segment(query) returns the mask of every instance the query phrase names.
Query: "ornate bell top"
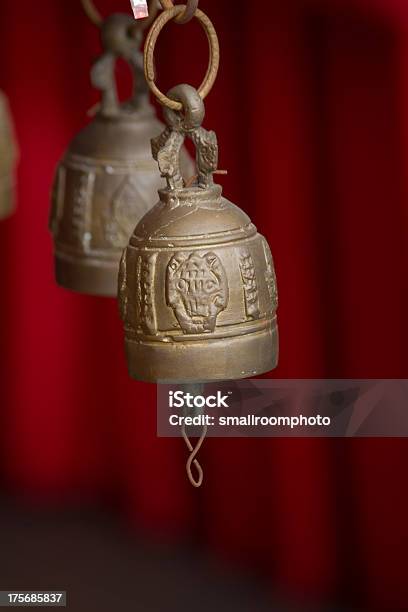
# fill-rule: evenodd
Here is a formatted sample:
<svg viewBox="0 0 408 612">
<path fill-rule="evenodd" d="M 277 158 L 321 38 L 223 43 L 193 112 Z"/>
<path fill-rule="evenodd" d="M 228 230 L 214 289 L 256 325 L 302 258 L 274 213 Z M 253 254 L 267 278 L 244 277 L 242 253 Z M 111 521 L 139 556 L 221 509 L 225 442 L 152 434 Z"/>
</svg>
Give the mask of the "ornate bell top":
<svg viewBox="0 0 408 612">
<path fill-rule="evenodd" d="M 148 155 L 148 148 L 146 144 L 154 133 L 159 132 L 163 127 L 154 114 L 154 109 L 150 105 L 132 114 L 120 114 L 113 117 L 109 117 L 99 114 L 83 129 L 72 140 L 67 152 L 68 155 L 76 155 L 90 158 L 101 161 L 114 159 L 132 164 L 142 159 L 151 167 L 155 163 Z"/>
<path fill-rule="evenodd" d="M 126 114 L 135 120 L 139 120 L 139 114 L 145 115 L 146 107 L 150 107 L 149 98 L 149 89 L 144 76 L 143 61 L 143 56 L 141 52 L 142 32 L 131 16 L 124 14 L 113 14 L 103 21 L 101 28 L 101 40 L 103 51 L 101 55 L 94 64 L 91 71 L 91 81 L 95 88 L 100 90 L 102 94 L 101 103 L 98 110 L 98 115 L 105 117 L 114 117 L 119 118 Z M 132 97 L 124 103 L 120 103 L 118 96 L 115 77 L 115 65 L 118 58 L 125 60 L 129 65 L 132 71 L 134 79 L 134 88 Z"/>
<path fill-rule="evenodd" d="M 222 187 L 215 184 L 204 189 L 197 187 L 172 190 L 167 188 L 159 191 L 160 201 L 152 210 L 148 212 L 138 224 L 130 241 L 131 245 L 138 247 L 144 242 L 156 246 L 177 242 L 177 245 L 202 244 L 215 244 L 221 240 L 225 242 L 231 242 L 244 238 L 249 238 L 256 234 L 256 228 L 251 222 L 250 218 L 238 207 L 222 196 Z"/>
<path fill-rule="evenodd" d="M 177 241 L 177 244 L 215 244 L 221 240 L 228 243 L 243 238 L 248 238 L 256 234 L 256 229 L 246 214 L 239 208 L 222 196 L 222 187 L 214 183 L 213 174 L 217 171 L 218 161 L 218 147 L 215 133 L 204 130 L 201 126 L 204 115 L 204 104 L 197 91 L 189 85 L 180 85 L 169 92 L 169 96 L 182 101 L 186 109 L 185 114 L 176 113 L 167 109 L 165 114 L 169 127 L 157 138 L 152 140 L 153 157 L 158 161 L 162 176 L 167 180 L 167 188 L 159 191 L 160 202 L 144 216 L 137 226 L 129 244 L 138 246 L 145 240 L 151 245 Z M 196 161 L 198 174 L 194 185 L 186 187 L 179 168 L 179 152 L 187 136 L 195 143 L 197 151 Z"/>
<path fill-rule="evenodd" d="M 142 41 L 142 30 L 136 26 L 133 18 L 125 14 L 113 14 L 101 23 L 101 39 L 103 52 L 93 65 L 91 72 L 91 81 L 95 88 L 101 90 L 101 102 L 97 107 L 95 119 L 79 133 L 70 144 L 68 153 L 103 160 L 113 159 L 127 162 L 138 161 L 141 157 L 147 162 L 146 145 L 153 134 L 162 130 L 162 125 L 156 118 L 154 109 L 149 100 L 148 90 L 143 71 L 143 57 L 140 49 Z M 119 57 L 129 64 L 133 74 L 134 88 L 131 98 L 122 103 L 119 101 L 115 77 L 115 63 Z M 137 143 L 140 143 L 140 155 L 138 156 Z"/>
</svg>

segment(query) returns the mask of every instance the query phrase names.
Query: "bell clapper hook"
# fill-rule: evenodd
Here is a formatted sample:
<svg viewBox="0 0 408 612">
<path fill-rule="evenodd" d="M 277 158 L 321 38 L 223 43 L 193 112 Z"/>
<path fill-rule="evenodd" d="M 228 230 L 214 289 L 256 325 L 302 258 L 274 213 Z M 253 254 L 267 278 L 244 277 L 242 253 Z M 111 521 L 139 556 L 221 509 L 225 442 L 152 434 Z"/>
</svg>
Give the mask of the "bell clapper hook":
<svg viewBox="0 0 408 612">
<path fill-rule="evenodd" d="M 196 458 L 198 453 L 201 448 L 207 433 L 207 426 L 205 423 L 202 427 L 202 431 L 199 439 L 194 448 L 188 436 L 185 423 L 182 425 L 181 432 L 190 453 L 186 466 L 188 478 L 193 487 L 200 488 L 203 482 L 204 477 L 203 470 L 199 462 Z M 204 389 L 204 385 L 200 383 L 196 384 L 192 383 L 183 385 L 182 388 L 185 393 L 189 393 L 194 397 L 202 394 Z M 205 414 L 203 408 L 192 407 L 194 408 L 185 407 L 183 416 L 192 416 L 192 417 Z M 197 477 L 194 476 L 193 471 L 193 465 L 197 473 Z"/>
</svg>

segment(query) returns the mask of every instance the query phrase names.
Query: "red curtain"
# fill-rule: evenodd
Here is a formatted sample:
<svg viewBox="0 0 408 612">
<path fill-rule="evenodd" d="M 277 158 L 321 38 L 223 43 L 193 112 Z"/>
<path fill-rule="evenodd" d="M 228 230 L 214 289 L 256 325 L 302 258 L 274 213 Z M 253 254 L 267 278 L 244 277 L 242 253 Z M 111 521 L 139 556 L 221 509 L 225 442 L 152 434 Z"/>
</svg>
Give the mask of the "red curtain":
<svg viewBox="0 0 408 612">
<path fill-rule="evenodd" d="M 276 587 L 306 598 L 342 598 L 364 604 L 366 610 L 408 610 L 406 555 L 408 550 L 406 440 L 208 440 L 202 452 L 206 483 L 200 492 L 191 489 L 184 475 L 185 450 L 181 441 L 155 438 L 155 387 L 129 380 L 123 350 L 123 335 L 115 301 L 75 295 L 54 286 L 52 244 L 47 228 L 50 188 L 56 163 L 73 135 L 87 122 L 86 111 L 98 100 L 89 83 L 89 65 L 99 51 L 98 34 L 82 14 L 79 1 L 2 0 L 0 8 L 0 86 L 10 98 L 21 152 L 18 179 L 18 212 L 0 225 L 1 329 L 0 381 L 2 471 L 7 488 L 36 500 L 117 499 L 132 520 L 156 533 L 172 538 L 193 537 L 221 556 L 262 571 Z M 273 377 L 407 377 L 408 241 L 408 8 L 403 0 L 302 0 L 243 2 L 201 1 L 201 7 L 212 17 L 220 36 L 222 53 L 221 76 L 207 103 L 206 126 L 218 132 L 225 194 L 247 211 L 271 244 L 276 264 L 280 294 L 281 359 Z M 182 81 L 198 84 L 205 69 L 207 46 L 197 23 L 184 27 L 171 25 L 161 39 L 156 54 L 163 90 Z M 130 10 L 126 0 L 98 0 L 102 12 Z"/>
</svg>

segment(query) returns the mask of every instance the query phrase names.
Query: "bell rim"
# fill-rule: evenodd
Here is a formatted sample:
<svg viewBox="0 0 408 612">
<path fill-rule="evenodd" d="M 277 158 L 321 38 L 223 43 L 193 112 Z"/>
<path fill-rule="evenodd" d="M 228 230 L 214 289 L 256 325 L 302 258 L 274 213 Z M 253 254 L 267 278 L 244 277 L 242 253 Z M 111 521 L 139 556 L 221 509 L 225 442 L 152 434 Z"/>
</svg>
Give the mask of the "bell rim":
<svg viewBox="0 0 408 612">
<path fill-rule="evenodd" d="M 202 357 L 202 343 L 198 343 L 180 351 L 180 346 L 168 343 L 161 343 L 159 347 L 133 341 L 126 338 L 125 343 L 129 374 L 131 378 L 143 382 L 169 384 L 197 382 L 212 382 L 234 380 L 239 380 L 260 376 L 272 371 L 277 367 L 279 359 L 279 334 L 276 318 L 263 331 L 246 335 L 239 335 L 228 339 L 228 347 L 225 346 L 225 340 L 219 339 L 211 341 L 206 335 L 204 339 L 209 350 L 211 358 L 204 363 Z M 152 369 L 154 362 L 159 364 L 160 376 L 154 375 Z M 182 373 L 177 376 L 169 375 L 177 367 Z M 196 369 L 200 367 L 200 375 Z"/>
</svg>

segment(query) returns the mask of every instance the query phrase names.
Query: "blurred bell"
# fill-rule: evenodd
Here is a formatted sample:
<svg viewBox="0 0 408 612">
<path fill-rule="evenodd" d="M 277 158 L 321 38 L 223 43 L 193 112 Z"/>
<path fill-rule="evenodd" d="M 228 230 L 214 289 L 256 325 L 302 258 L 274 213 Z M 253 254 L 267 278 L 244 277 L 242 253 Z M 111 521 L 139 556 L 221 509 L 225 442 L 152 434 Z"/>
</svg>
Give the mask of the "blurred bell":
<svg viewBox="0 0 408 612">
<path fill-rule="evenodd" d="M 15 138 L 9 106 L 6 96 L 0 90 L 0 218 L 5 218 L 13 212 L 15 205 L 15 166 L 17 158 L 17 146 Z"/>
<path fill-rule="evenodd" d="M 183 104 L 184 115 L 165 109 L 169 129 L 152 142 L 153 153 L 167 182 L 167 188 L 159 191 L 160 201 L 138 224 L 122 257 L 119 281 L 119 301 L 124 324 L 129 373 L 135 379 L 152 382 L 191 382 L 239 379 L 259 375 L 274 368 L 278 359 L 278 334 L 276 313 L 278 300 L 273 259 L 267 242 L 243 211 L 222 196 L 221 186 L 214 184 L 213 175 L 217 170 L 218 152 L 216 134 L 203 129 L 204 105 L 196 90 L 187 85 L 180 85 L 167 95 Z M 194 186 L 186 187 L 177 164 L 177 156 L 187 134 L 196 145 L 198 178 Z"/>
<path fill-rule="evenodd" d="M 83 293 L 105 296 L 116 296 L 120 257 L 136 224 L 151 207 L 157 191 L 164 183 L 151 156 L 150 139 L 163 129 L 149 101 L 148 89 L 143 72 L 143 60 L 140 50 L 142 34 L 134 19 L 128 15 L 116 14 L 106 19 L 100 28 L 104 52 L 94 65 L 91 74 L 93 85 L 102 92 L 102 100 L 95 119 L 75 137 L 58 167 L 53 192 L 53 203 L 50 223 L 55 243 L 56 282 L 63 287 Z M 131 99 L 121 104 L 118 99 L 115 78 L 115 61 L 120 57 L 130 64 L 135 80 L 135 90 Z M 181 166 L 186 176 L 192 176 L 195 167 L 184 148 L 181 152 Z"/>
</svg>

